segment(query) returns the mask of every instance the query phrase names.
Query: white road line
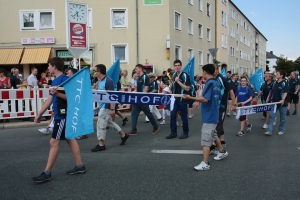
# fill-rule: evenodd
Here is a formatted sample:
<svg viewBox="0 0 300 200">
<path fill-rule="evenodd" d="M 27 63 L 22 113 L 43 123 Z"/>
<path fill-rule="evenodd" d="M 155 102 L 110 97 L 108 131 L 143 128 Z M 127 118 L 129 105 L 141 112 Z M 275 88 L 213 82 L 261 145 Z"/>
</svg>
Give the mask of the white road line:
<svg viewBox="0 0 300 200">
<path fill-rule="evenodd" d="M 203 151 L 201 150 L 160 150 L 154 149 L 150 152 L 153 153 L 169 154 L 203 154 Z"/>
</svg>

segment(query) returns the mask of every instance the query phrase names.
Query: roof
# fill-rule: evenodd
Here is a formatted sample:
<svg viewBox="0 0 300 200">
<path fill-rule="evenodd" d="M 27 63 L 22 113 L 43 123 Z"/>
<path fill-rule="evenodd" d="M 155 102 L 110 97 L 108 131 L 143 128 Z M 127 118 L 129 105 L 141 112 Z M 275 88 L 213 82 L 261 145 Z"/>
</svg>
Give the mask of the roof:
<svg viewBox="0 0 300 200">
<path fill-rule="evenodd" d="M 269 59 L 275 58 L 275 59 L 279 58 L 275 55 L 270 53 L 271 52 L 266 52 L 266 58 Z"/>
</svg>

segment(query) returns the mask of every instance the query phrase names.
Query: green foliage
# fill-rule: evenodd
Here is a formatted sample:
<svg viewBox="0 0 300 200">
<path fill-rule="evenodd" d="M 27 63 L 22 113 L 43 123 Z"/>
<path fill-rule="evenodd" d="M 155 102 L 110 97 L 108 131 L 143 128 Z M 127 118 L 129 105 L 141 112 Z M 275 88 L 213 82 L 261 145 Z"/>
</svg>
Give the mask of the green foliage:
<svg viewBox="0 0 300 200">
<path fill-rule="evenodd" d="M 296 67 L 295 63 L 291 60 L 286 60 L 288 59 L 283 57 L 285 56 L 280 56 L 282 57 L 278 57 L 276 63 L 277 66 L 275 66 L 276 71 L 279 70 L 283 70 L 289 75 L 291 75 L 289 74 L 297 69 L 294 67 Z M 299 57 L 297 60 L 299 59 L 299 61 L 300 61 Z"/>
<path fill-rule="evenodd" d="M 219 65 L 220 63 L 221 62 L 215 59 L 213 59 L 214 64 Z"/>
</svg>

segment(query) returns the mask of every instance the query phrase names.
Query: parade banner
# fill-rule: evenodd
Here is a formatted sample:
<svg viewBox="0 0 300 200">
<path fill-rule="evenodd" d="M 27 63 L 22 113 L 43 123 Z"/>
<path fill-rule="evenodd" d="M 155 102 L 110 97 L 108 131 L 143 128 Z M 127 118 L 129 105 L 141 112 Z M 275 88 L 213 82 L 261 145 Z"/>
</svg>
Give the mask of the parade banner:
<svg viewBox="0 0 300 200">
<path fill-rule="evenodd" d="M 221 72 L 221 75 L 225 78 L 227 78 L 226 71 L 224 67 Z"/>
<path fill-rule="evenodd" d="M 269 104 L 261 104 L 253 106 L 239 107 L 237 108 L 237 112 L 236 119 L 239 119 L 240 116 L 253 114 L 261 112 L 272 111 L 276 112 L 277 107 L 276 103 L 271 103 Z"/>
<path fill-rule="evenodd" d="M 117 59 L 117 61 L 115 61 L 113 65 L 106 71 L 106 75 L 112 79 L 113 80 L 115 89 L 116 89 L 118 81 L 119 81 L 120 71 L 120 59 Z"/>
<path fill-rule="evenodd" d="M 67 139 L 72 139 L 84 135 L 94 133 L 93 116 L 94 118 L 93 107 L 93 99 L 91 86 L 90 79 L 89 69 L 90 68 L 86 67 L 79 71 L 60 85 L 60 86 L 64 87 L 65 92 L 67 97 L 67 111 L 66 128 L 65 135 Z"/>
<path fill-rule="evenodd" d="M 250 77 L 249 78 L 250 83 L 252 84 L 257 92 L 261 91 L 260 90 L 261 85 L 264 83 L 264 76 L 262 68 L 261 68 L 258 70 Z"/>
<path fill-rule="evenodd" d="M 194 73 L 195 69 L 194 71 L 195 66 L 194 63 L 195 57 L 193 57 L 186 65 L 182 70 L 184 72 L 188 74 L 190 78 L 190 82 L 193 83 L 194 83 Z"/>
<path fill-rule="evenodd" d="M 133 93 L 117 91 L 97 90 L 93 90 L 92 95 L 93 93 L 93 101 L 95 102 L 108 103 L 129 104 L 150 105 L 168 105 L 170 104 L 172 110 L 175 100 L 174 95 L 158 93 L 152 93 L 132 92 Z"/>
</svg>

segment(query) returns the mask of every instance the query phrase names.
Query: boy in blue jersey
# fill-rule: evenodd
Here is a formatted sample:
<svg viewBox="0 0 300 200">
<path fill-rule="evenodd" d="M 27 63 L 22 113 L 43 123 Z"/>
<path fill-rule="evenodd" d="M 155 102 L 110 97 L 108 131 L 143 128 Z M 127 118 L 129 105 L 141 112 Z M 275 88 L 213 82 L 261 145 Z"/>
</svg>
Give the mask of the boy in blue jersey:
<svg viewBox="0 0 300 200">
<path fill-rule="evenodd" d="M 33 182 L 40 183 L 51 180 L 51 171 L 57 157 L 59 153 L 60 140 L 65 140 L 69 145 L 73 155 L 75 159 L 76 165 L 74 169 L 67 171 L 68 175 L 85 173 L 85 166 L 83 163 L 81 158 L 79 145 L 75 139 L 68 139 L 66 140 L 65 136 L 66 115 L 65 110 L 66 108 L 59 107 L 58 102 L 58 98 L 66 100 L 66 95 L 57 91 L 55 86 L 59 86 L 63 82 L 69 78 L 63 73 L 64 63 L 63 59 L 56 57 L 52 57 L 48 62 L 48 69 L 50 73 L 55 75 L 56 78 L 53 80 L 51 86 L 54 87 L 50 90 L 50 94 L 43 106 L 34 120 L 35 123 L 39 123 L 42 116 L 45 111 L 53 104 L 54 116 L 54 125 L 52 134 L 52 138 L 50 140 L 50 150 L 47 164 L 45 170 L 38 176 L 32 178 Z"/>
<path fill-rule="evenodd" d="M 285 130 L 286 119 L 287 105 L 287 98 L 286 100 L 288 89 L 288 84 L 285 80 L 286 71 L 280 70 L 276 72 L 276 77 L 277 81 L 275 81 L 271 90 L 267 98 L 267 102 L 270 103 L 275 102 L 279 102 L 279 104 L 277 104 L 277 109 L 275 113 L 271 110 L 268 125 L 267 132 L 265 132 L 265 135 L 270 136 L 272 135 L 273 126 L 274 120 L 276 116 L 277 111 L 279 110 L 280 116 L 280 123 L 278 128 L 279 130 L 278 135 L 283 135 Z"/>
<path fill-rule="evenodd" d="M 120 134 L 121 138 L 121 142 L 120 145 L 124 145 L 129 136 L 128 134 L 124 133 L 121 129 L 113 120 L 115 116 L 115 104 L 113 103 L 103 103 L 99 102 L 99 107 L 100 109 L 98 114 L 97 129 L 97 137 L 99 141 L 97 145 L 90 151 L 95 152 L 106 150 L 106 147 L 104 142 L 106 137 L 106 133 L 107 131 L 106 127 L 108 127 L 113 130 Z M 114 91 L 114 85 L 113 81 L 110 77 L 106 76 L 106 66 L 102 64 L 95 65 L 96 69 L 96 73 L 98 80 L 97 85 L 97 89 L 100 90 L 107 90 Z"/>
<path fill-rule="evenodd" d="M 243 76 L 241 78 L 241 86 L 236 89 L 235 95 L 234 106 L 248 106 L 251 104 L 252 98 L 252 91 L 250 87 L 248 86 L 247 85 L 247 78 Z M 241 122 L 241 128 L 239 132 L 238 131 L 237 136 L 244 136 L 244 128 L 246 121 L 246 115 L 243 115 L 239 117 L 239 121 Z M 247 124 L 247 132 L 250 132 L 251 130 L 252 125 L 251 124 Z"/>
<path fill-rule="evenodd" d="M 215 130 L 219 120 L 219 102 L 221 99 L 220 87 L 218 82 L 213 76 L 216 67 L 212 64 L 207 64 L 202 67 L 203 71 L 203 76 L 205 80 L 206 78 L 206 83 L 202 93 L 202 96 L 198 97 L 192 97 L 188 95 L 183 95 L 184 100 L 194 100 L 198 102 L 202 102 L 201 107 L 201 112 L 203 124 L 201 132 L 202 132 L 201 139 L 201 145 L 203 148 L 203 161 L 198 165 L 193 168 L 196 170 L 209 170 L 210 168 L 209 160 L 210 148 L 214 140 L 219 150 L 218 154 L 214 158 L 214 160 L 220 160 L 228 156 L 228 152 L 222 147 L 221 142 Z"/>
<path fill-rule="evenodd" d="M 292 115 L 297 115 L 298 104 L 299 100 L 299 96 L 298 94 L 300 90 L 300 82 L 298 78 L 295 77 L 297 76 L 295 72 L 291 72 L 291 76 L 289 80 L 288 79 L 289 90 L 287 94 L 287 100 L 288 104 L 287 111 L 287 115 L 290 115 L 290 112 L 289 112 L 292 101 L 294 104 L 294 113 L 293 111 Z"/>
</svg>

